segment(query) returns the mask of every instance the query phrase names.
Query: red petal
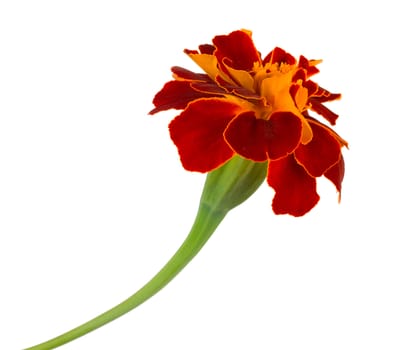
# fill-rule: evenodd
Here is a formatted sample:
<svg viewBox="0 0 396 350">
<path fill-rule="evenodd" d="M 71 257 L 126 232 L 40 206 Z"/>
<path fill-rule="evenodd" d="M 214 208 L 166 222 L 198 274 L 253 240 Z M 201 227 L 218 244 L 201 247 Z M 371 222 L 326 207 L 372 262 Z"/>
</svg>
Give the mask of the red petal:
<svg viewBox="0 0 396 350">
<path fill-rule="evenodd" d="M 227 59 L 227 63 L 231 68 L 249 71 L 251 70 L 255 62 L 260 62 L 260 57 L 249 34 L 243 31 L 235 31 L 227 35 L 216 36 L 213 40 L 213 42 L 216 48 L 215 53 L 219 63 L 222 63 L 225 58 Z"/>
<path fill-rule="evenodd" d="M 310 65 L 310 61 L 306 58 L 304 56 L 300 56 L 298 66 L 305 69 L 307 73 L 308 77 L 309 77 L 319 72 L 319 69 L 314 66 L 315 65 Z"/>
<path fill-rule="evenodd" d="M 184 49 L 184 52 L 187 54 L 207 54 L 212 55 L 215 49 L 215 48 L 213 45 L 209 44 L 202 44 L 200 45 L 199 46 L 199 51 L 197 50 Z"/>
<path fill-rule="evenodd" d="M 191 81 L 210 82 L 212 81 L 208 75 L 206 74 L 193 72 L 181 67 L 175 66 L 171 68 L 172 73 L 179 79 L 181 80 L 182 79 Z"/>
<path fill-rule="evenodd" d="M 324 176 L 330 180 L 335 186 L 338 192 L 340 193 L 341 191 L 341 187 L 344 176 L 345 170 L 345 164 L 342 156 L 341 154 L 340 160 L 334 165 L 324 173 Z"/>
<path fill-rule="evenodd" d="M 263 64 L 270 63 L 284 63 L 292 65 L 296 63 L 296 59 L 290 54 L 288 53 L 284 50 L 278 47 L 277 47 L 269 53 L 263 60 Z"/>
<path fill-rule="evenodd" d="M 270 161 L 268 171 L 268 175 L 267 179 L 268 183 L 275 191 L 275 195 L 272 203 L 273 211 L 277 214 L 289 214 L 295 216 L 301 216 L 308 212 L 316 205 L 320 198 L 316 191 L 316 180 L 307 173 L 304 168 L 297 163 L 293 155 L 288 156 L 275 161 Z"/>
<path fill-rule="evenodd" d="M 194 90 L 206 93 L 218 95 L 223 95 L 227 94 L 227 91 L 223 88 L 219 86 L 212 81 L 210 82 L 194 82 L 190 85 Z"/>
<path fill-rule="evenodd" d="M 339 93 L 332 93 L 325 89 L 319 86 L 318 86 L 316 91 L 313 97 L 315 97 L 316 100 L 322 103 L 324 102 L 336 100 L 341 98 L 341 94 Z"/>
<path fill-rule="evenodd" d="M 235 116 L 239 112 L 240 107 L 225 100 L 214 98 L 212 99 L 203 99 L 191 102 L 185 110 L 169 124 L 169 128 L 171 137 L 178 149 L 182 164 L 186 169 L 191 171 L 206 172 L 210 171 L 220 166 L 233 156 L 234 153 L 224 140 L 223 134 L 228 124 Z"/>
<path fill-rule="evenodd" d="M 326 107 L 320 102 L 318 101 L 316 97 L 311 97 L 310 96 L 309 101 L 311 105 L 310 109 L 311 109 L 317 113 L 325 118 L 331 125 L 335 125 L 336 121 L 337 120 L 339 116 Z"/>
<path fill-rule="evenodd" d="M 152 115 L 158 112 L 170 109 L 172 108 L 177 109 L 184 109 L 187 105 L 191 101 L 205 97 L 209 97 L 214 96 L 211 94 L 203 93 L 192 88 L 190 81 L 171 81 L 166 83 L 162 89 L 155 96 L 153 102 L 156 108 L 155 108 L 148 113 Z"/>
<path fill-rule="evenodd" d="M 294 101 L 295 101 L 296 97 L 296 95 L 299 89 L 300 89 L 300 85 L 296 84 L 292 84 L 289 89 L 289 92 Z"/>
<path fill-rule="evenodd" d="M 306 81 L 306 71 L 303 69 L 301 68 L 296 71 L 296 72 L 293 76 L 292 80 L 293 82 L 297 82 L 299 80 Z"/>
<path fill-rule="evenodd" d="M 301 144 L 295 151 L 295 155 L 296 159 L 313 177 L 317 177 L 321 176 L 340 159 L 341 149 L 340 144 L 332 134 L 331 129 L 323 126 L 318 122 L 309 119 L 308 121 L 313 133 L 313 139 L 306 145 Z"/>
<path fill-rule="evenodd" d="M 212 55 L 214 53 L 215 47 L 213 45 L 209 44 L 203 44 L 199 46 L 199 49 L 202 54 L 208 54 Z"/>
<path fill-rule="evenodd" d="M 262 97 L 256 93 L 249 90 L 241 86 L 236 86 L 238 85 L 231 84 L 225 80 L 219 75 L 216 78 L 216 82 L 230 94 L 234 94 L 248 100 L 258 100 L 262 99 Z"/>
<path fill-rule="evenodd" d="M 237 153 L 243 157 L 256 161 L 264 161 L 268 159 L 275 159 L 283 157 L 295 149 L 300 141 L 301 137 L 302 125 L 300 119 L 291 112 L 276 112 L 272 114 L 268 120 L 258 119 L 253 112 L 243 112 L 230 122 L 225 132 L 225 136 L 226 140 L 235 151 Z"/>
<path fill-rule="evenodd" d="M 318 89 L 318 85 L 314 82 L 310 80 L 303 82 L 303 86 L 308 89 L 308 96 L 315 94 Z"/>
<path fill-rule="evenodd" d="M 311 105 L 311 109 L 317 113 L 322 116 L 327 120 L 333 125 L 334 125 L 338 117 L 338 115 L 323 105 L 322 103 L 325 102 L 339 99 L 341 96 L 341 94 L 332 93 L 323 88 L 318 85 L 317 89 L 312 96 L 309 97 L 309 101 Z"/>
</svg>

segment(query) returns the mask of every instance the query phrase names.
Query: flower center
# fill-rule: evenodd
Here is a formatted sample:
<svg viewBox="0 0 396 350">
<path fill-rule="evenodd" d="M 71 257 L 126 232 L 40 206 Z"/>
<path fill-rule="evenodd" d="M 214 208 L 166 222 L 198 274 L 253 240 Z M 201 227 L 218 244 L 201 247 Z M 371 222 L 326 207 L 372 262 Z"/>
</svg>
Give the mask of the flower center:
<svg viewBox="0 0 396 350">
<path fill-rule="evenodd" d="M 285 63 L 277 64 L 279 63 L 271 64 L 267 63 L 264 67 L 258 67 L 254 75 L 254 88 L 261 98 L 255 109 L 258 117 L 264 119 L 268 119 L 273 112 L 282 111 L 290 111 L 299 115 L 299 109 L 290 93 L 290 88 L 292 85 L 292 78 L 296 71 L 296 67 Z M 306 98 L 305 101 L 299 101 L 305 106 L 306 102 Z"/>
</svg>

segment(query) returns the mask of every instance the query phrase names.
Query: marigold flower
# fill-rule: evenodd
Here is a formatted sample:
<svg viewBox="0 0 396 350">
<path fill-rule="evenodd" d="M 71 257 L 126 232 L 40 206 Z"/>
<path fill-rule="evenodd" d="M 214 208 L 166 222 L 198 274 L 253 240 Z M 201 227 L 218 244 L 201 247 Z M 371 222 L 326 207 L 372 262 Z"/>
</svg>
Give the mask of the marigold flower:
<svg viewBox="0 0 396 350">
<path fill-rule="evenodd" d="M 253 44 L 250 31 L 240 30 L 226 35 L 216 36 L 211 44 L 200 45 L 199 50 L 184 50 L 202 68 L 205 73 L 195 73 L 180 67 L 172 67 L 174 79 L 164 85 L 153 101 L 155 107 L 150 114 L 173 108 L 183 110 L 169 125 L 170 135 L 178 149 L 182 164 L 187 170 L 208 173 L 202 193 L 197 214 L 189 234 L 176 252 L 155 276 L 127 299 L 101 314 L 75 328 L 25 350 L 50 350 L 80 337 L 104 325 L 136 308 L 161 290 L 198 254 L 230 210 L 247 200 L 261 185 L 265 179 L 275 191 L 272 207 L 275 213 L 302 216 L 316 205 L 319 199 L 316 189 L 316 178 L 322 176 L 330 180 L 340 194 L 344 171 L 344 161 L 340 149 L 348 144 L 328 126 L 313 118 L 308 111 L 313 111 L 322 116 L 329 124 L 334 125 L 338 116 L 322 104 L 340 98 L 340 94 L 330 93 L 311 80 L 311 76 L 319 72 L 316 66 L 320 61 L 307 59 L 301 55 L 298 60 L 280 48 L 276 48 L 263 59 Z"/>
<path fill-rule="evenodd" d="M 166 83 L 153 100 L 155 107 L 150 114 L 173 108 L 184 110 L 169 124 L 170 136 L 178 149 L 184 169 L 205 173 L 216 169 L 237 155 L 255 162 L 268 162 L 268 184 L 276 190 L 272 206 L 275 214 L 303 215 L 315 206 L 319 199 L 316 189 L 316 178 L 323 175 L 333 183 L 340 194 L 344 172 L 344 163 L 340 149 L 348 144 L 329 127 L 310 116 L 309 111 L 316 112 L 333 126 L 339 116 L 326 107 L 322 103 L 338 99 L 341 95 L 328 92 L 309 78 L 319 72 L 317 65 L 321 60 L 309 60 L 302 55 L 298 60 L 278 46 L 263 58 L 255 47 L 249 30 L 238 30 L 229 34 L 214 37 L 213 44 L 200 45 L 198 50 L 185 49 L 185 53 L 206 73 L 196 73 L 180 67 L 172 67 L 174 80 Z"/>
</svg>

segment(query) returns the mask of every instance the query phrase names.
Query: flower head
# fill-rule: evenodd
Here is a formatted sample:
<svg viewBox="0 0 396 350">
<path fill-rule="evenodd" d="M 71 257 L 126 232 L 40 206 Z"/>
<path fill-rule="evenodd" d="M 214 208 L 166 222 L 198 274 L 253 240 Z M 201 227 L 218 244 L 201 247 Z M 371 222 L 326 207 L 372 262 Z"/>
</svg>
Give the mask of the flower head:
<svg viewBox="0 0 396 350">
<path fill-rule="evenodd" d="M 236 155 L 254 162 L 268 162 L 268 184 L 276 190 L 272 209 L 278 214 L 304 215 L 318 202 L 319 197 L 316 191 L 316 178 L 323 175 L 331 181 L 340 193 L 344 170 L 344 164 L 340 148 L 348 144 L 329 127 L 310 116 L 308 111 L 313 111 L 320 115 L 333 126 L 339 117 L 322 104 L 326 102 L 339 99 L 342 95 L 330 93 L 311 80 L 311 76 L 319 72 L 317 66 L 320 60 L 308 60 L 302 55 L 298 60 L 278 46 L 263 58 L 254 46 L 249 30 L 238 30 L 229 34 L 214 37 L 213 44 L 200 45 L 198 50 L 185 50 L 185 52 L 205 73 L 196 73 L 180 67 L 172 67 L 174 80 L 166 83 L 153 100 L 155 107 L 150 114 L 173 108 L 184 110 L 169 124 L 170 136 L 178 149 L 183 166 L 189 171 L 209 172 L 220 167 Z"/>
</svg>

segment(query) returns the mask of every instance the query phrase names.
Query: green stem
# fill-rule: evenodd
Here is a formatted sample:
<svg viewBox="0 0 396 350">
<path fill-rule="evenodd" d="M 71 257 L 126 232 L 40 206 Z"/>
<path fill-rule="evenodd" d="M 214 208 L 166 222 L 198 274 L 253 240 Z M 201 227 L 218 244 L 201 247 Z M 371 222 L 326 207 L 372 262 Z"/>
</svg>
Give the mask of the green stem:
<svg viewBox="0 0 396 350">
<path fill-rule="evenodd" d="M 202 200 L 194 223 L 189 234 L 181 246 L 173 256 L 159 272 L 145 285 L 133 295 L 113 308 L 85 323 L 61 335 L 25 350 L 44 350 L 53 349 L 80 337 L 106 324 L 127 313 L 138 306 L 143 303 L 158 292 L 165 286 L 192 260 L 201 249 L 216 229 L 227 213 L 227 211 L 214 209 Z"/>
<path fill-rule="evenodd" d="M 110 322 L 132 310 L 153 296 L 165 286 L 194 258 L 214 232 L 229 211 L 242 203 L 254 193 L 266 178 L 267 170 L 267 162 L 254 162 L 235 155 L 231 160 L 222 166 L 210 172 L 207 176 L 198 211 L 195 221 L 189 234 L 179 249 L 163 268 L 145 285 L 133 295 L 113 308 L 85 323 L 59 336 L 35 346 L 24 350 L 47 350 L 55 348 L 80 337 Z"/>
</svg>

